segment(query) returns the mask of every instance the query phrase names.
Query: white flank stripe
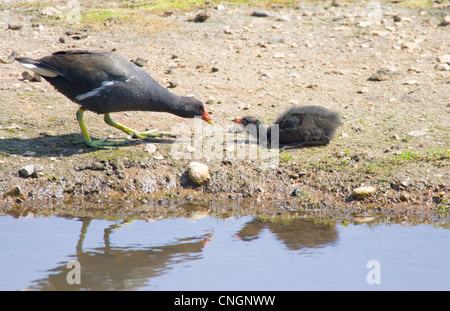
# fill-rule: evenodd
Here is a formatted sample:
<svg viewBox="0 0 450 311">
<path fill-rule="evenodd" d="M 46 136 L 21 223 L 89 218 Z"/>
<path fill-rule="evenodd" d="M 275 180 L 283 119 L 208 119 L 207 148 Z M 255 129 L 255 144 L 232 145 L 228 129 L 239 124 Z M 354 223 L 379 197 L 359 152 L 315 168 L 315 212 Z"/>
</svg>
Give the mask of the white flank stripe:
<svg viewBox="0 0 450 311">
<path fill-rule="evenodd" d="M 89 97 L 95 96 L 99 94 L 102 90 L 108 87 L 113 85 L 115 81 L 106 81 L 102 82 L 101 86 L 90 91 L 86 93 L 76 96 L 76 99 L 80 101 L 81 101 Z"/>
<path fill-rule="evenodd" d="M 131 76 L 130 78 L 125 80 L 124 82 L 127 83 L 132 79 L 136 77 L 135 76 Z"/>
<path fill-rule="evenodd" d="M 37 65 L 26 63 L 19 63 L 28 69 L 42 76 L 47 77 L 56 77 L 58 74 L 52 71 L 41 68 L 36 66 Z"/>
</svg>

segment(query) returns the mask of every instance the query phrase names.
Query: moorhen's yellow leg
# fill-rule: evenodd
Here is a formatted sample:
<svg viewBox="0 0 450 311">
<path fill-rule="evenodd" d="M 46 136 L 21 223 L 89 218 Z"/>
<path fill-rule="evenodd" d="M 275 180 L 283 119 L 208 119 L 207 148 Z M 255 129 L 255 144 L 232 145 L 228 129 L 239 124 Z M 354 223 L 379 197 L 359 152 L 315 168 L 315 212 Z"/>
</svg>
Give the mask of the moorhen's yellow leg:
<svg viewBox="0 0 450 311">
<path fill-rule="evenodd" d="M 101 149 L 112 149 L 115 147 L 113 146 L 123 145 L 129 142 L 129 140 L 126 140 L 118 142 L 109 142 L 105 141 L 108 139 L 103 139 L 92 141 L 87 131 L 85 124 L 83 120 L 83 115 L 85 111 L 86 110 L 80 109 L 76 112 L 77 120 L 78 122 L 84 139 L 86 144 L 91 147 Z"/>
<path fill-rule="evenodd" d="M 151 130 L 143 132 L 139 132 L 135 130 L 116 122 L 112 120 L 110 115 L 111 114 L 107 113 L 104 115 L 104 119 L 107 124 L 120 130 L 124 132 L 129 135 L 131 135 L 136 138 L 138 138 L 144 140 L 153 140 L 154 137 L 168 136 L 169 137 L 177 137 L 177 135 L 171 133 L 165 132 L 157 132 L 157 130 Z"/>
</svg>

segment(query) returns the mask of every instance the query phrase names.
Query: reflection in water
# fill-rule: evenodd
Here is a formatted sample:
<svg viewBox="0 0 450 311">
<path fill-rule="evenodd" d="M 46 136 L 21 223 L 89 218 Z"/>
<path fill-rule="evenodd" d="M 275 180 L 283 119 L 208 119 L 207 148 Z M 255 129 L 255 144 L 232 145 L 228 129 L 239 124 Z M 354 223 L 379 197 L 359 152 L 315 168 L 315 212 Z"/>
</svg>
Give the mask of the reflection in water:
<svg viewBox="0 0 450 311">
<path fill-rule="evenodd" d="M 201 254 L 208 241 L 214 240 L 211 232 L 197 236 L 189 236 L 179 239 L 175 243 L 153 247 L 143 245 L 138 248 L 126 246 L 111 246 L 111 234 L 118 232 L 121 227 L 131 223 L 125 220 L 118 224 L 114 222 L 104 229 L 103 240 L 103 246 L 87 250 L 83 250 L 83 242 L 87 236 L 91 218 L 80 218 L 82 225 L 81 231 L 76 248 L 76 254 L 67 256 L 72 260 L 76 260 L 80 263 L 82 284 L 68 284 L 67 279 L 68 269 L 65 262 L 54 268 L 49 270 L 46 278 L 35 280 L 29 288 L 35 290 L 136 290 L 148 285 L 152 278 L 165 273 L 173 267 L 189 260 L 197 260 L 202 258 Z M 236 235 L 246 242 L 256 238 L 258 234 L 264 228 L 270 229 L 290 250 L 298 250 L 305 247 L 312 248 L 336 241 L 337 233 L 335 228 L 305 220 L 293 220 L 286 223 L 275 223 L 267 221 L 262 221 L 255 218 L 248 222 Z"/>
<path fill-rule="evenodd" d="M 448 277 L 450 270 L 448 264 L 450 236 L 447 229 L 423 225 L 410 227 L 399 225 L 370 227 L 365 225 L 350 226 L 326 225 L 303 219 L 279 220 L 270 221 L 249 216 L 224 219 L 195 214 L 195 218 L 172 218 L 149 222 L 142 220 L 126 221 L 111 221 L 84 217 L 78 218 L 39 217 L 35 218 L 0 216 L 0 290 L 31 289 L 36 290 L 286 290 L 335 289 L 339 290 L 356 289 L 449 289 Z M 371 286 L 366 281 L 368 260 L 376 260 L 381 263 L 382 281 L 378 287 Z M 78 260 L 81 268 L 81 285 L 68 285 L 67 278 L 71 269 L 66 264 L 72 260 Z"/>
<path fill-rule="evenodd" d="M 269 229 L 282 242 L 291 250 L 299 250 L 305 248 L 314 248 L 323 246 L 335 242 L 338 237 L 337 232 L 335 227 L 321 224 L 318 224 L 311 221 L 300 219 L 293 219 L 288 222 L 283 223 L 270 221 L 264 221 L 259 219 L 255 219 L 248 223 L 239 231 L 238 236 L 245 241 L 250 241 L 258 238 L 258 234 L 264 229 Z"/>
<path fill-rule="evenodd" d="M 82 285 L 68 284 L 67 279 L 68 270 L 65 263 L 49 271 L 49 277 L 38 280 L 29 288 L 36 290 L 74 290 L 78 289 L 89 290 L 136 290 L 143 286 L 153 277 L 165 272 L 173 265 L 189 260 L 195 260 L 201 258 L 200 254 L 206 243 L 212 235 L 207 233 L 197 237 L 188 237 L 176 244 L 154 247 L 143 247 L 137 250 L 129 247 L 111 247 L 110 236 L 116 230 L 127 224 L 126 220 L 119 224 L 113 224 L 104 229 L 103 247 L 87 251 L 83 251 L 83 242 L 86 236 L 91 219 L 81 219 L 83 225 L 76 249 L 76 254 L 69 256 L 72 260 L 76 260 L 80 262 Z"/>
</svg>

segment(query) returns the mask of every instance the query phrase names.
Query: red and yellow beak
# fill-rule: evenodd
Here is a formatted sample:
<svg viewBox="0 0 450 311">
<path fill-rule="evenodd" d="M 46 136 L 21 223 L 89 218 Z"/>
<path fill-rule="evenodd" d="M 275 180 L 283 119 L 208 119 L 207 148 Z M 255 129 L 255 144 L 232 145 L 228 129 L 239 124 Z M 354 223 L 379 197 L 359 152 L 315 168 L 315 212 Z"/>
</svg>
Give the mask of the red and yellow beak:
<svg viewBox="0 0 450 311">
<path fill-rule="evenodd" d="M 238 124 L 241 123 L 242 119 L 243 118 L 237 118 L 239 117 L 232 119 L 232 122 L 234 122 Z"/>
<path fill-rule="evenodd" d="M 206 121 L 209 124 L 214 124 L 213 120 L 212 119 L 207 113 L 205 109 L 204 108 L 204 112 L 202 116 L 202 120 Z"/>
</svg>

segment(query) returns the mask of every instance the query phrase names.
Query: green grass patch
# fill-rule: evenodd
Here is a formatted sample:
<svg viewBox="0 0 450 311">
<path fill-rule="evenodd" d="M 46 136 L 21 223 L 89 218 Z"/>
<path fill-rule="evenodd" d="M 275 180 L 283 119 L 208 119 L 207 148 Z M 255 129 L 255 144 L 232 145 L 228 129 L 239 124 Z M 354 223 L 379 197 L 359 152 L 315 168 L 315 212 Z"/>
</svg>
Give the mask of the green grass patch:
<svg viewBox="0 0 450 311">
<path fill-rule="evenodd" d="M 400 5 L 404 7 L 414 8 L 423 7 L 431 7 L 434 1 L 432 0 L 405 0 L 401 2 L 400 1 Z"/>
<path fill-rule="evenodd" d="M 293 159 L 293 157 L 291 153 L 286 152 L 283 152 L 279 153 L 279 159 L 280 163 L 287 163 L 292 161 Z"/>
<path fill-rule="evenodd" d="M 122 10 L 112 9 L 90 9 L 85 12 L 81 14 L 81 24 L 89 24 L 104 23 L 108 21 L 115 20 L 126 20 L 131 17 Z"/>
<path fill-rule="evenodd" d="M 409 150 L 401 152 L 401 153 L 395 156 L 395 160 L 401 163 L 403 162 L 426 161 L 436 161 L 448 159 L 450 158 L 450 149 L 443 149 L 435 148 L 433 149 L 428 149 L 427 152 L 423 152 L 417 151 L 417 152 Z"/>
</svg>

